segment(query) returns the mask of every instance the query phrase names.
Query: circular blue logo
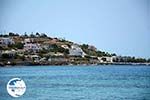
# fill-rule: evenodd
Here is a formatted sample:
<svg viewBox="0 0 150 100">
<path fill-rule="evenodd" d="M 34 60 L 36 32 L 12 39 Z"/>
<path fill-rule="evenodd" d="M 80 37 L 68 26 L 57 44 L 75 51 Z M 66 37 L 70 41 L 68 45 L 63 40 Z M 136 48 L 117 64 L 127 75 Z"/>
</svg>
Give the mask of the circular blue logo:
<svg viewBox="0 0 150 100">
<path fill-rule="evenodd" d="M 10 96 L 11 95 L 13 97 L 19 97 L 24 94 L 26 90 L 26 86 L 24 81 L 22 79 L 18 78 L 14 78 L 10 80 L 7 84 L 7 90 Z"/>
</svg>

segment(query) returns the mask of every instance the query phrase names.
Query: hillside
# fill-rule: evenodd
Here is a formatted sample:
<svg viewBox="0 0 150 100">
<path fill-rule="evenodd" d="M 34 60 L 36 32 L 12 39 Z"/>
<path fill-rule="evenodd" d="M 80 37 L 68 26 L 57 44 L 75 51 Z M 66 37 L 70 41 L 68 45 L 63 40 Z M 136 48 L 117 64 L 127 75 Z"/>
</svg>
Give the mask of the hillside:
<svg viewBox="0 0 150 100">
<path fill-rule="evenodd" d="M 79 44 L 63 39 L 50 37 L 48 36 L 44 33 L 38 33 L 27 35 L 26 33 L 23 35 L 18 35 L 20 34 L 9 32 L 11 33 L 5 34 L 6 35 L 2 34 L 0 36 L 0 64 L 3 65 L 29 65 L 51 65 L 74 64 L 72 65 L 81 64 L 107 64 L 126 63 L 149 63 L 150 59 L 138 58 L 126 56 L 122 57 L 123 56 L 117 56 L 117 55 L 113 53 L 113 54 L 103 51 L 98 50 L 95 46 L 87 44 Z"/>
</svg>

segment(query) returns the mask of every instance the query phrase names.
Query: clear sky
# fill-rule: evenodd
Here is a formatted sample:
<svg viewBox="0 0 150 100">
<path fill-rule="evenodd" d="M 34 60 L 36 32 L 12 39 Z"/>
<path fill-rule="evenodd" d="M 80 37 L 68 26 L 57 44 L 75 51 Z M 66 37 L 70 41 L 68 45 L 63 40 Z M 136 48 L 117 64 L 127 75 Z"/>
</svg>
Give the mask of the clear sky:
<svg viewBox="0 0 150 100">
<path fill-rule="evenodd" d="M 7 32 L 11 31 L 21 33 L 28 32 L 26 33 L 37 32 L 46 32 L 50 36 L 61 37 L 79 43 L 85 43 L 95 45 L 98 49 L 110 52 L 111 53 L 116 53 L 120 55 L 125 55 L 150 58 L 150 0 L 0 0 L 0 31 L 1 33 L 5 31 Z"/>
</svg>

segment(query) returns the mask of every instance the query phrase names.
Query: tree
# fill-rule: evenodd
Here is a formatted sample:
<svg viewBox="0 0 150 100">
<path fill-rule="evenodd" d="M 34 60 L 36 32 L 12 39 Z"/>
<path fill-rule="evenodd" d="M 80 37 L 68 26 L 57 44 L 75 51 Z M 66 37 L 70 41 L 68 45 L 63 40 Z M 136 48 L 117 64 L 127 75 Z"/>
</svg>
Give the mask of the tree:
<svg viewBox="0 0 150 100">
<path fill-rule="evenodd" d="M 15 44 L 15 47 L 18 49 L 23 49 L 24 45 L 23 43 L 19 42 Z"/>
<path fill-rule="evenodd" d="M 11 57 L 7 54 L 2 54 L 2 59 L 7 59 Z"/>
<path fill-rule="evenodd" d="M 86 44 L 82 44 L 81 47 L 83 49 L 88 49 L 88 45 Z"/>
<path fill-rule="evenodd" d="M 0 46 L 0 50 L 4 50 L 3 46 Z"/>
<path fill-rule="evenodd" d="M 18 42 L 14 44 L 9 44 L 8 47 L 10 48 L 17 49 L 15 48 L 19 49 L 23 49 L 24 45 L 23 43 L 19 42 Z"/>
<path fill-rule="evenodd" d="M 35 36 L 32 32 L 30 35 L 31 38 L 34 38 Z"/>
<path fill-rule="evenodd" d="M 15 33 L 10 32 L 9 35 L 10 36 L 15 36 Z"/>
<path fill-rule="evenodd" d="M 146 59 L 142 58 L 139 58 L 135 59 L 135 62 L 139 63 L 143 63 L 146 62 Z"/>
<path fill-rule="evenodd" d="M 23 36 L 24 37 L 28 37 L 27 33 L 25 32 Z"/>
<path fill-rule="evenodd" d="M 112 56 L 118 56 L 114 53 L 112 54 L 110 55 Z"/>
<path fill-rule="evenodd" d="M 17 32 L 16 34 L 12 32 L 9 32 L 9 36 L 19 36 L 19 34 Z"/>
<path fill-rule="evenodd" d="M 16 32 L 15 36 L 19 36 L 18 32 L 17 34 Z"/>
<path fill-rule="evenodd" d="M 69 54 L 69 50 L 67 49 L 65 49 L 65 54 Z"/>
<path fill-rule="evenodd" d="M 8 35 L 6 34 L 0 34 L 0 37 L 8 37 Z"/>
<path fill-rule="evenodd" d="M 104 56 L 112 57 L 111 56 L 111 54 L 107 53 L 109 52 L 104 52 Z"/>
<path fill-rule="evenodd" d="M 98 57 L 106 56 L 105 52 L 99 51 L 96 52 Z"/>
<path fill-rule="evenodd" d="M 56 53 L 58 52 L 66 54 L 69 54 L 69 50 L 67 49 L 61 48 L 63 47 L 58 46 L 55 44 L 52 45 L 53 49 L 49 50 Z"/>
<path fill-rule="evenodd" d="M 49 37 L 44 33 L 42 33 L 40 37 L 43 38 Z"/>
<path fill-rule="evenodd" d="M 150 63 L 150 58 L 146 61 Z"/>
<path fill-rule="evenodd" d="M 40 35 L 37 31 L 36 36 L 40 37 Z"/>
</svg>

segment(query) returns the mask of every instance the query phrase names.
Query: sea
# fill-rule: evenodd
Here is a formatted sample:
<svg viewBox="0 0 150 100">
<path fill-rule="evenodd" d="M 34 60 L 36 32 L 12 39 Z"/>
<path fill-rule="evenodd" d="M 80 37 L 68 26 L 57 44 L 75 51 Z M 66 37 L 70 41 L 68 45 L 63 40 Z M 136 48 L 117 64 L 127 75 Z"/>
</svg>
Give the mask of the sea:
<svg viewBox="0 0 150 100">
<path fill-rule="evenodd" d="M 0 70 L 0 100 L 150 100 L 150 66 L 120 65 L 107 65 L 87 66 L 83 65 L 85 66 L 11 66 L 1 67 Z M 20 78 L 25 82 L 26 86 L 26 92 L 21 96 L 16 98 L 9 95 L 6 88 L 8 81 L 13 78 Z"/>
</svg>

